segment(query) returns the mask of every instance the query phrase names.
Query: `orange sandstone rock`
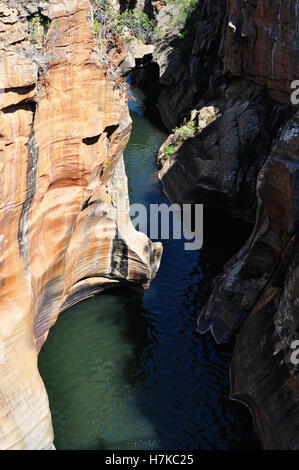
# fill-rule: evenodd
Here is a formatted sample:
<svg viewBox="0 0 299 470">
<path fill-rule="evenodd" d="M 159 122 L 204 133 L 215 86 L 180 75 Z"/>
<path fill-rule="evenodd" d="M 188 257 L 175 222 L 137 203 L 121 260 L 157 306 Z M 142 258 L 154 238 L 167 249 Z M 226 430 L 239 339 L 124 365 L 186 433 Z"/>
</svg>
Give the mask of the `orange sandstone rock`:
<svg viewBox="0 0 299 470">
<path fill-rule="evenodd" d="M 131 124 L 125 93 L 109 80 L 98 59 L 92 32 L 88 24 L 89 4 L 88 0 L 52 0 L 45 7 L 52 21 L 48 35 L 45 56 L 49 70 L 39 67 L 36 59 L 31 60 L 25 46 L 26 38 L 20 27 L 24 40 L 23 46 L 12 41 L 0 44 L 0 86 L 4 92 L 0 96 L 0 142 L 1 160 L 0 211 L 0 254 L 1 286 L 0 317 L 0 449 L 53 449 L 53 434 L 47 394 L 37 368 L 37 353 L 45 340 L 49 330 L 63 309 L 112 285 L 132 283 L 146 288 L 158 269 L 162 249 L 160 243 L 152 244 L 144 234 L 135 231 L 129 219 L 127 185 L 122 153 L 129 139 Z M 0 33 L 3 18 L 0 4 Z M 4 5 L 6 18 L 11 14 Z M 14 25 L 13 38 L 18 30 Z"/>
</svg>

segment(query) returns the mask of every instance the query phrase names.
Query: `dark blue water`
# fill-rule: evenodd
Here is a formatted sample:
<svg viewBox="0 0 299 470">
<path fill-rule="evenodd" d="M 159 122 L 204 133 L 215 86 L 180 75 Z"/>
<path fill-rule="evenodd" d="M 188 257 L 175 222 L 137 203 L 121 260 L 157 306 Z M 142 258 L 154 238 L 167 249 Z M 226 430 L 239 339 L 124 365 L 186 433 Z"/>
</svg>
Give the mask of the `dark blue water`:
<svg viewBox="0 0 299 470">
<path fill-rule="evenodd" d="M 53 420 L 56 448 L 61 449 L 221 449 L 257 447 L 248 412 L 239 405 L 229 401 L 229 366 L 231 358 L 231 346 L 217 346 L 210 336 L 198 337 L 194 332 L 195 321 L 212 287 L 212 278 L 219 268 L 218 252 L 230 251 L 225 246 L 220 250 L 216 244 L 198 251 L 184 251 L 184 240 L 163 240 L 164 252 L 160 269 L 151 286 L 144 294 L 126 289 L 117 289 L 83 302 L 63 313 L 51 330 L 47 341 L 40 354 L 39 367 L 48 391 Z M 131 114 L 134 122 L 131 139 L 125 154 L 125 160 L 131 201 L 146 204 L 166 202 L 157 179 L 155 159 L 158 148 L 166 138 L 166 134 L 144 114 L 143 97 L 139 91 L 136 103 L 131 103 Z"/>
</svg>

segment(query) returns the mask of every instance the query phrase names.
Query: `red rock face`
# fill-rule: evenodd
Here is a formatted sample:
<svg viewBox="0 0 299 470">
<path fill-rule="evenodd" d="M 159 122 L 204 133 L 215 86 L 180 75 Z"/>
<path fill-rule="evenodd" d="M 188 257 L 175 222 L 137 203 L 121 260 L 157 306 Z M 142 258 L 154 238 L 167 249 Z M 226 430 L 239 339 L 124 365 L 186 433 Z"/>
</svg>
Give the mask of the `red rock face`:
<svg viewBox="0 0 299 470">
<path fill-rule="evenodd" d="M 133 284 L 146 288 L 158 269 L 161 253 L 161 244 L 152 244 L 144 234 L 135 232 L 128 215 L 127 184 L 122 155 L 130 135 L 131 124 L 125 92 L 109 79 L 99 60 L 92 32 L 88 24 L 89 2 L 84 0 L 54 1 L 47 2 L 48 15 L 52 20 L 43 57 L 44 67 L 40 63 L 40 55 L 29 47 L 22 32 L 18 35 L 18 19 L 15 12 L 3 6 L 0 21 L 4 31 L 6 44 L 0 51 L 1 69 L 0 122 L 1 179 L 0 194 L 0 274 L 1 283 L 0 322 L 0 449 L 47 449 L 53 447 L 53 434 L 47 394 L 37 368 L 37 354 L 59 313 L 67 307 L 108 287 L 119 284 Z M 23 37 L 25 42 L 15 45 L 15 37 Z"/>
<path fill-rule="evenodd" d="M 235 75 L 247 78 L 267 87 L 271 96 L 279 101 L 290 103 L 291 90 L 290 85 L 293 80 L 299 79 L 299 62 L 298 58 L 299 48 L 299 5 L 297 0 L 255 0 L 248 2 L 242 2 L 238 0 L 228 0 L 227 15 L 227 24 L 224 48 L 224 68 Z"/>
</svg>

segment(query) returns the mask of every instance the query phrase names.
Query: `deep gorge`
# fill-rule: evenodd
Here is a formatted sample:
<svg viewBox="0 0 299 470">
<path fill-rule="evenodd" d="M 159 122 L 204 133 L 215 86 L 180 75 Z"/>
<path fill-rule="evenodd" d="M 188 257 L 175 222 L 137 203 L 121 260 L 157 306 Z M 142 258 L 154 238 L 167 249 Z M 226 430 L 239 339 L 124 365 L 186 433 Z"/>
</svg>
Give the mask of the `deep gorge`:
<svg viewBox="0 0 299 470">
<path fill-rule="evenodd" d="M 0 150 L 1 154 L 0 225 L 0 450 L 109 449 L 265 449 L 286 450 L 299 448 L 299 375 L 293 351 L 299 336 L 298 306 L 299 148 L 299 116 L 295 90 L 299 77 L 299 9 L 297 0 L 169 0 L 121 2 L 117 0 L 65 0 L 33 1 L 1 0 L 0 5 Z M 133 225 L 129 215 L 130 203 L 204 204 L 204 245 L 200 251 L 183 251 L 183 240 L 151 240 Z M 129 74 L 135 84 L 130 91 Z"/>
<path fill-rule="evenodd" d="M 211 337 L 196 336 L 194 332 L 197 313 L 212 287 L 212 277 L 221 263 L 216 253 L 217 236 L 212 247 L 200 252 L 184 252 L 183 240 L 163 240 L 163 257 L 159 271 L 149 290 L 145 294 L 116 289 L 84 302 L 63 313 L 51 331 L 39 357 L 39 369 L 49 395 L 55 436 L 56 449 L 121 449 L 125 450 L 144 449 L 229 449 L 260 448 L 253 432 L 250 415 L 242 406 L 229 401 L 229 370 L 232 348 L 217 346 Z M 146 204 L 167 202 L 157 178 L 156 155 L 167 134 L 154 121 L 149 109 L 144 117 L 143 93 L 137 90 L 138 100 L 130 104 L 133 123 L 132 133 L 124 155 L 131 204 L 135 202 Z M 237 229 L 247 235 L 249 230 L 231 221 L 230 233 Z M 229 259 L 231 247 L 223 245 L 222 259 Z M 216 231 L 221 222 L 212 221 Z M 212 220 L 217 215 L 210 214 Z"/>
</svg>

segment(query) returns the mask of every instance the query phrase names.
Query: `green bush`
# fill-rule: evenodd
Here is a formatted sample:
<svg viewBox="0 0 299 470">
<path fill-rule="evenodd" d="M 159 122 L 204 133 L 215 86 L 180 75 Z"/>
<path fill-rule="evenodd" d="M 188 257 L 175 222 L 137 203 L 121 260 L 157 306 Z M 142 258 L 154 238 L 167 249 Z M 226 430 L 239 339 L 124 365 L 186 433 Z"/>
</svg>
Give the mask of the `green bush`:
<svg viewBox="0 0 299 470">
<path fill-rule="evenodd" d="M 46 33 L 50 25 L 50 20 L 43 17 L 38 14 L 37 14 L 29 21 L 29 25 L 30 39 L 31 43 L 36 44 L 41 40 L 44 39 Z"/>
<path fill-rule="evenodd" d="M 128 28 L 132 36 L 147 42 L 151 39 L 154 33 L 155 27 L 155 22 L 149 18 L 147 14 L 137 9 L 133 9 L 125 12 L 122 14 L 118 14 L 116 19 L 118 24 L 118 28 L 119 28 L 121 32 L 124 27 Z"/>
<path fill-rule="evenodd" d="M 173 129 L 173 133 L 176 137 L 173 145 L 166 145 L 164 148 L 164 154 L 167 159 L 171 158 L 175 152 L 177 152 L 184 142 L 190 138 L 195 136 L 198 132 L 197 128 L 196 123 L 195 121 L 189 121 L 189 122 L 179 127 L 177 127 Z"/>
<path fill-rule="evenodd" d="M 165 146 L 164 150 L 165 158 L 169 159 L 174 153 L 176 149 L 177 148 L 173 145 L 168 145 L 166 146 Z"/>
<path fill-rule="evenodd" d="M 150 19 L 147 14 L 137 9 L 128 10 L 123 13 L 118 13 L 109 0 L 93 0 L 94 12 L 94 29 L 96 34 L 102 34 L 109 40 L 123 35 L 124 27 L 128 29 L 131 35 L 145 42 L 150 42 L 159 32 L 156 26 L 155 21 Z"/>
<path fill-rule="evenodd" d="M 173 133 L 178 135 L 179 137 L 179 142 L 182 143 L 189 138 L 193 137 L 196 133 L 197 129 L 196 128 L 196 124 L 194 121 L 190 121 L 186 124 L 181 126 L 182 127 L 175 127 L 177 128 L 173 129 Z"/>
</svg>

